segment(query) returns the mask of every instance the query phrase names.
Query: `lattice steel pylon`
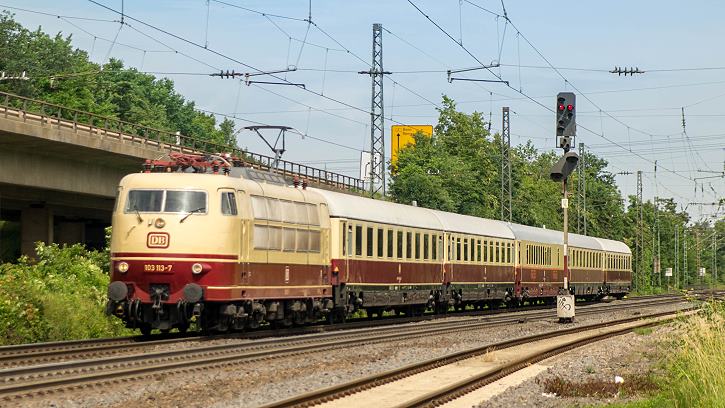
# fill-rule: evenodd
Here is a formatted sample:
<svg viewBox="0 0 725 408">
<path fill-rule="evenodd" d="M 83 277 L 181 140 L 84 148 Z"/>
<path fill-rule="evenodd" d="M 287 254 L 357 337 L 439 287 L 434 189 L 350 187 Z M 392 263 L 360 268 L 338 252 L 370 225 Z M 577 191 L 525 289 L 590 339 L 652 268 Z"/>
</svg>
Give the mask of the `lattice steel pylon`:
<svg viewBox="0 0 725 408">
<path fill-rule="evenodd" d="M 501 209 L 501 220 L 511 222 L 512 220 L 512 191 L 511 168 L 510 143 L 510 116 L 509 107 L 503 107 L 502 112 L 501 152 L 501 197 L 500 201 Z"/>
<path fill-rule="evenodd" d="M 635 280 L 639 289 L 641 284 L 644 280 L 643 272 L 644 254 L 643 246 L 644 248 L 643 219 L 643 196 L 642 175 L 642 171 L 637 171 L 637 204 L 638 208 L 637 221 L 637 268 L 636 272 L 637 276 Z"/>
<path fill-rule="evenodd" d="M 360 71 L 359 74 L 366 74 L 370 75 L 372 80 L 371 114 L 371 151 L 370 176 L 370 191 L 371 197 L 381 192 L 384 197 L 386 193 L 386 171 L 385 160 L 384 115 L 383 80 L 384 75 L 390 73 L 383 70 L 382 24 L 376 23 L 373 26 L 372 62 L 371 68 L 367 71 Z"/>
<path fill-rule="evenodd" d="M 577 232 L 584 235 L 587 235 L 586 196 L 586 167 L 584 143 L 579 143 L 579 164 L 577 167 Z"/>
</svg>

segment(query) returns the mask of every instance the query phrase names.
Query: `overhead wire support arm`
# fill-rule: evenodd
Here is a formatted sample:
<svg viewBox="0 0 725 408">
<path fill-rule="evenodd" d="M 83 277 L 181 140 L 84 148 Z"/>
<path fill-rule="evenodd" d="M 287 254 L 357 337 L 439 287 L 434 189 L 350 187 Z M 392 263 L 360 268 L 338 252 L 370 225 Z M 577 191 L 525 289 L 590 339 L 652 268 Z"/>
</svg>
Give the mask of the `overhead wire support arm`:
<svg viewBox="0 0 725 408">
<path fill-rule="evenodd" d="M 462 81 L 477 82 L 498 83 L 505 83 L 503 84 L 509 85 L 509 81 L 501 80 L 476 79 L 470 78 L 457 78 L 453 77 L 448 79 L 449 83 L 451 83 L 454 81 Z"/>
</svg>

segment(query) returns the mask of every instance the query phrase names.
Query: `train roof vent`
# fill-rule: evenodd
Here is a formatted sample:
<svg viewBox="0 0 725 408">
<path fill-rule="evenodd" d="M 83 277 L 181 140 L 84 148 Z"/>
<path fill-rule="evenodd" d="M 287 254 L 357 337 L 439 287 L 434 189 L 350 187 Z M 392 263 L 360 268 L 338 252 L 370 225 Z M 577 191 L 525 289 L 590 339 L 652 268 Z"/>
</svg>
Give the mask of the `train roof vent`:
<svg viewBox="0 0 725 408">
<path fill-rule="evenodd" d="M 288 185 L 289 183 L 280 175 L 247 167 L 234 167 L 230 169 L 230 175 L 233 176 L 256 181 L 258 182 L 279 185 Z"/>
</svg>

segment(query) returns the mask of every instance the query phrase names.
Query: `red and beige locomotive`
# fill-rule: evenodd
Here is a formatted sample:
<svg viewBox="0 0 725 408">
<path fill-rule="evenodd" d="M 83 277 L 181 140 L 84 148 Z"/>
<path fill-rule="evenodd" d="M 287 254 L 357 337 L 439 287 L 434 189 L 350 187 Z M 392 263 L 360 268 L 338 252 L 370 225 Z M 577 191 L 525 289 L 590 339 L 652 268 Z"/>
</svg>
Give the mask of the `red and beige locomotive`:
<svg viewBox="0 0 725 408">
<path fill-rule="evenodd" d="M 204 330 L 251 329 L 265 323 L 282 326 L 301 324 L 325 318 L 335 322 L 361 308 L 370 315 L 392 310 L 416 315 L 428 309 L 443 313 L 451 307 L 515 304 L 527 300 L 552 301 L 564 283 L 562 232 L 444 212 L 287 183 L 277 175 L 248 168 L 232 167 L 228 175 L 177 171 L 147 172 L 128 175 L 121 181 L 112 220 L 111 261 L 112 274 L 107 311 L 124 320 L 128 326 L 148 333 L 153 329 L 186 331 L 192 324 Z M 623 242 L 569 234 L 570 289 L 579 297 L 624 296 L 631 288 L 631 251 Z"/>
</svg>

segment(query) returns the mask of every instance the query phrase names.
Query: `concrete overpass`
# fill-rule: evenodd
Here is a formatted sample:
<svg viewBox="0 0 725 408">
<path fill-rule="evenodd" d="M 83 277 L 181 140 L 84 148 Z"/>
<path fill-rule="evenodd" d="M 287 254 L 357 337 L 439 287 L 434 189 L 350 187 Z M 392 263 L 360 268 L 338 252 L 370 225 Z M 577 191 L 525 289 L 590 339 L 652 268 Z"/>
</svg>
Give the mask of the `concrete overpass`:
<svg viewBox="0 0 725 408">
<path fill-rule="evenodd" d="M 5 237 L 0 236 L 0 257 L 9 252 L 34 255 L 34 242 L 85 243 L 92 247 L 102 247 L 104 240 L 104 228 L 109 225 L 118 181 L 125 175 L 139 171 L 144 160 L 160 158 L 170 152 L 198 153 L 228 151 L 227 147 L 197 139 L 22 97 L 0 92 L 0 221 L 5 221 L 5 226 L 19 223 L 19 237 L 5 231 Z M 274 171 L 289 175 L 299 174 L 313 182 L 344 188 L 362 188 L 362 180 L 284 161 Z M 255 167 L 270 168 L 273 158 L 234 150 L 235 155 L 246 158 Z M 4 231 L 0 223 L 0 234 Z"/>
</svg>

